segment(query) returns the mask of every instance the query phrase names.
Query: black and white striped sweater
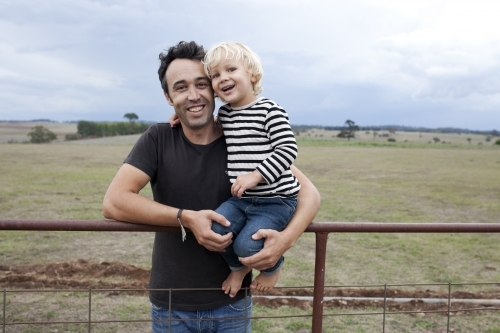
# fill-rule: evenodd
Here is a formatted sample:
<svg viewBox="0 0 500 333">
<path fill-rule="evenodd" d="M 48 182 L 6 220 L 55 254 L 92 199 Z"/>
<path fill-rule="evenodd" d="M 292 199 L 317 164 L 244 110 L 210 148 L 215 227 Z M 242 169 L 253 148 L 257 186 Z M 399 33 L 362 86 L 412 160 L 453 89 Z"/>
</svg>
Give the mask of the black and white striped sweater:
<svg viewBox="0 0 500 333">
<path fill-rule="evenodd" d="M 228 157 L 227 172 L 232 184 L 239 175 L 252 172 L 257 169 L 266 181 L 260 183 L 255 187 L 246 191 L 242 197 L 288 197 L 297 195 L 300 185 L 290 170 L 290 166 L 296 158 L 298 153 L 296 141 L 288 119 L 286 111 L 272 100 L 261 97 L 250 104 L 239 108 L 233 108 L 228 104 L 222 106 L 218 113 L 218 122 L 222 125 L 228 150 Z"/>
</svg>

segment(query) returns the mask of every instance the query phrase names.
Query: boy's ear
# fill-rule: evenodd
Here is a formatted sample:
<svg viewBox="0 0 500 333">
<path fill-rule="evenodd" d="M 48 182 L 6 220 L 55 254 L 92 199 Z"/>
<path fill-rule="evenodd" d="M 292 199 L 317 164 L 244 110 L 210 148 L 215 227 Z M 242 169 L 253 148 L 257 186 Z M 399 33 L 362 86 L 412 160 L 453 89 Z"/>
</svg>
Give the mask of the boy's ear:
<svg viewBox="0 0 500 333">
<path fill-rule="evenodd" d="M 166 99 L 169 104 L 169 105 L 173 106 L 173 103 L 169 96 L 167 92 L 164 92 L 164 95 Z"/>
</svg>

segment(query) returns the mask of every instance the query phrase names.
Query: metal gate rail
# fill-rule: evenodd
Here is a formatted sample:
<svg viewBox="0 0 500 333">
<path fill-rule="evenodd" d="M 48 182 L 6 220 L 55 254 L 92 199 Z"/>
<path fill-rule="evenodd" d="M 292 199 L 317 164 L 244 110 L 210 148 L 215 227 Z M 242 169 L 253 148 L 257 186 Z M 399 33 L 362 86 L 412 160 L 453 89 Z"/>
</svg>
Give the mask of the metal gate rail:
<svg viewBox="0 0 500 333">
<path fill-rule="evenodd" d="M 361 223 L 357 222 L 316 222 L 310 224 L 305 232 L 314 232 L 316 236 L 316 249 L 312 322 L 312 333 L 322 333 L 325 272 L 327 242 L 329 233 L 451 233 L 500 233 L 500 223 L 390 223 L 368 222 Z M 168 227 L 144 225 L 108 220 L 14 220 L 0 220 L 0 230 L 79 231 L 161 232 L 178 231 L 178 227 Z M 6 291 L 3 291 L 3 329 L 5 333 L 6 322 L 5 315 Z M 92 321 L 90 316 L 92 291 L 89 291 L 89 333 Z M 450 302 L 448 302 L 448 328 L 446 332 L 450 332 L 449 326 L 450 310 Z M 391 313 L 386 311 L 385 300 L 384 302 L 384 324 L 386 315 Z M 449 291 L 452 285 L 449 284 Z"/>
</svg>

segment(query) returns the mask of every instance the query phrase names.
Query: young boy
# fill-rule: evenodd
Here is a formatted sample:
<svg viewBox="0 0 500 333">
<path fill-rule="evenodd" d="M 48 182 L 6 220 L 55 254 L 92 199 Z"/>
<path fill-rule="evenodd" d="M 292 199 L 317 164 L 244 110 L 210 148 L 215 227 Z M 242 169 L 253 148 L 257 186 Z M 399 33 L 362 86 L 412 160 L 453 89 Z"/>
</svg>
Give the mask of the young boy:
<svg viewBox="0 0 500 333">
<path fill-rule="evenodd" d="M 248 257 L 258 252 L 263 248 L 264 240 L 253 240 L 251 236 L 260 229 L 270 229 L 282 231 L 293 216 L 297 203 L 297 194 L 301 186 L 289 169 L 297 155 L 297 145 L 285 110 L 271 100 L 257 96 L 262 90 L 261 80 L 263 71 L 259 57 L 245 45 L 232 42 L 222 42 L 211 48 L 207 53 L 203 62 L 207 76 L 211 79 L 214 92 L 225 104 L 219 109 L 217 121 L 222 127 L 227 145 L 228 153 L 227 172 L 232 184 L 231 189 L 233 196 L 214 211 L 223 215 L 231 224 L 228 228 L 213 222 L 212 231 L 221 234 L 233 233 L 233 243 L 221 254 L 231 267 L 231 273 L 223 283 L 222 290 L 232 298 L 240 289 L 245 276 L 252 269 L 241 264 L 237 257 Z M 252 283 L 254 289 L 260 291 L 270 291 L 278 281 L 280 269 L 284 261 L 282 256 L 274 267 L 262 271 Z"/>
</svg>

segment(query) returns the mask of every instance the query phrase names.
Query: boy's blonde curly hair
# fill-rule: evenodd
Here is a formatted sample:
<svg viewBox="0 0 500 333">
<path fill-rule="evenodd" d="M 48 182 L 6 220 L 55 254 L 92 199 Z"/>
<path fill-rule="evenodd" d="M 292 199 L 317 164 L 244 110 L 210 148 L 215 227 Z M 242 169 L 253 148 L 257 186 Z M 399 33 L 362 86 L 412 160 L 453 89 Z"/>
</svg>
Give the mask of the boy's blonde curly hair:
<svg viewBox="0 0 500 333">
<path fill-rule="evenodd" d="M 254 95 L 257 96 L 263 89 L 261 81 L 263 74 L 263 70 L 260 58 L 247 46 L 243 44 L 235 42 L 221 42 L 210 48 L 210 49 L 206 54 L 204 60 L 202 61 L 206 75 L 211 79 L 210 69 L 217 65 L 221 61 L 225 59 L 232 59 L 241 60 L 246 70 L 255 77 L 256 80 L 253 86 Z"/>
</svg>

